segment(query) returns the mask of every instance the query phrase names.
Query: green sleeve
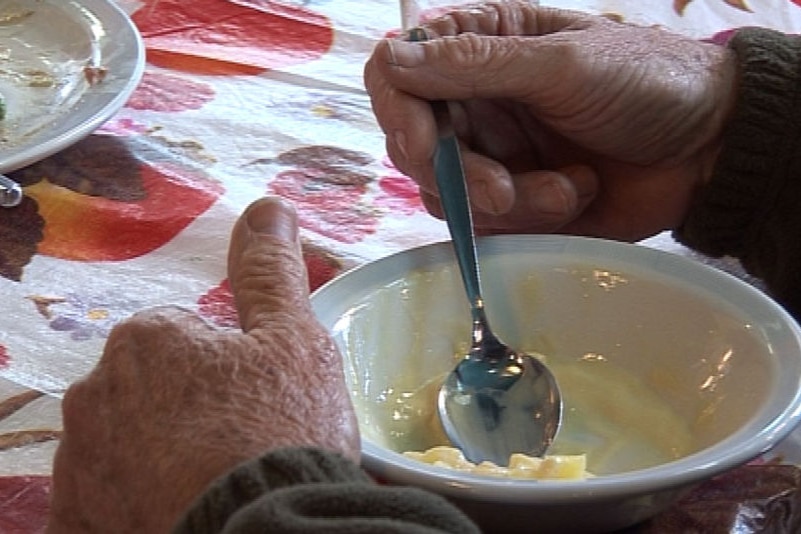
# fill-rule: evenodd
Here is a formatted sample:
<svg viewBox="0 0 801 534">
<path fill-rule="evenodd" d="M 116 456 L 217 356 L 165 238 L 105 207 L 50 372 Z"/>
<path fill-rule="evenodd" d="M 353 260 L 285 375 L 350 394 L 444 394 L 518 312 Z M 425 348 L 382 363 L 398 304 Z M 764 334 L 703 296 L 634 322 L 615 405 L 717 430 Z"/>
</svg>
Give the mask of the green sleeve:
<svg viewBox="0 0 801 534">
<path fill-rule="evenodd" d="M 801 38 L 766 29 L 746 28 L 737 31 L 727 45 L 736 53 L 739 66 L 738 92 L 734 110 L 723 134 L 723 144 L 710 181 L 702 190 L 682 226 L 673 233 L 677 241 L 713 257 L 731 256 L 738 258 L 749 273 L 763 280 L 769 292 L 797 318 L 801 318 Z"/>
<path fill-rule="evenodd" d="M 184 516 L 173 534 L 226 534 L 263 532 L 344 534 L 393 533 L 401 534 L 478 533 L 478 528 L 457 509 L 443 498 L 416 488 L 377 485 L 358 466 L 336 454 L 313 448 L 288 448 L 273 451 L 239 466 L 212 485 Z"/>
</svg>

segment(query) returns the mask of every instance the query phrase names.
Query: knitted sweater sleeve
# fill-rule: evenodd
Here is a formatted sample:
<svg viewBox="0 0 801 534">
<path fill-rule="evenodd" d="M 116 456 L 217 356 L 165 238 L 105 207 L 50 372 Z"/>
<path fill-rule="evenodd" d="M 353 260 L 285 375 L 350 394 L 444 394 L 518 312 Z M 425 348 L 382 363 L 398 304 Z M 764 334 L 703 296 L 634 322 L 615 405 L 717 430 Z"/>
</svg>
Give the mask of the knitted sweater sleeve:
<svg viewBox="0 0 801 534">
<path fill-rule="evenodd" d="M 730 256 L 738 258 L 749 273 L 763 280 L 769 292 L 797 318 L 801 318 L 801 38 L 766 29 L 746 28 L 737 31 L 728 44 L 737 56 L 740 76 L 737 99 L 733 113 L 723 135 L 723 144 L 710 181 L 700 193 L 683 225 L 674 232 L 677 241 L 713 257 Z"/>
<path fill-rule="evenodd" d="M 257 532 L 351 534 L 442 534 L 446 533 L 479 534 L 478 528 L 457 509 L 443 498 L 419 489 L 407 487 L 384 486 L 376 484 L 356 465 L 337 454 L 313 448 L 288 448 L 271 451 L 239 466 L 217 481 L 195 502 L 176 527 L 173 534 L 235 534 Z"/>
</svg>

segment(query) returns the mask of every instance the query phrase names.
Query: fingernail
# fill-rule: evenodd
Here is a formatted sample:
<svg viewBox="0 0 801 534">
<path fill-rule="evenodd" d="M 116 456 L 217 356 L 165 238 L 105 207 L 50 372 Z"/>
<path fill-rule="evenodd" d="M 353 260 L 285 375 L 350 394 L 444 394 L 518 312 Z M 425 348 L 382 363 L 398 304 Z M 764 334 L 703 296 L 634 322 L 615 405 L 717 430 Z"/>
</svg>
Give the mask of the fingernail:
<svg viewBox="0 0 801 534">
<path fill-rule="evenodd" d="M 291 242 L 296 241 L 298 233 L 296 212 L 291 204 L 277 197 L 268 197 L 255 202 L 248 209 L 246 216 L 247 227 L 254 233 L 264 235 L 269 235 L 284 241 Z"/>
<path fill-rule="evenodd" d="M 403 67 L 414 67 L 419 65 L 424 62 L 425 55 L 423 47 L 420 43 L 413 43 L 397 40 L 390 40 L 388 43 L 391 64 Z"/>
<path fill-rule="evenodd" d="M 543 214 L 562 215 L 569 213 L 570 209 L 570 201 L 562 188 L 557 184 L 553 182 L 549 182 L 542 185 L 533 191 L 530 204 L 535 211 Z"/>
</svg>

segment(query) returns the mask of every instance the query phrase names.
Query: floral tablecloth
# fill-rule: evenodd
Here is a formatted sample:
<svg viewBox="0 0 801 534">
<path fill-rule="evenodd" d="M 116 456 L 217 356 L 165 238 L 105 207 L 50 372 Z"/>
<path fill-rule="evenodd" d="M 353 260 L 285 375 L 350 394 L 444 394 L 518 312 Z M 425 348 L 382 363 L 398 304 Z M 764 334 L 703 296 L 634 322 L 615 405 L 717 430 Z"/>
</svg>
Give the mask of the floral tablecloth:
<svg viewBox="0 0 801 534">
<path fill-rule="evenodd" d="M 401 25 L 397 0 L 117 0 L 142 34 L 148 55 L 143 80 L 122 110 L 93 134 L 61 152 L 10 175 L 24 186 L 25 200 L 17 209 L 0 209 L 0 517 L 1 532 L 36 532 L 42 528 L 47 502 L 50 466 L 60 430 L 59 398 L 67 386 L 92 368 L 113 325 L 137 310 L 152 305 L 175 304 L 191 308 L 221 326 L 235 322 L 225 271 L 227 240 L 235 218 L 249 202 L 269 192 L 293 200 L 299 210 L 310 281 L 314 288 L 349 267 L 406 248 L 447 238 L 445 227 L 422 211 L 414 184 L 392 167 L 385 154 L 383 137 L 375 123 L 361 81 L 362 66 L 375 41 Z M 762 25 L 797 34 L 801 28 L 801 0 L 625 0 L 611 1 L 554 0 L 550 5 L 616 15 L 633 22 L 663 25 L 700 39 L 737 26 Z M 689 255 L 664 234 L 646 244 Z M 424 18 L 442 7 L 422 0 L 418 4 Z M 786 450 L 799 450 L 792 437 Z M 720 266 L 738 271 L 736 265 L 721 262 Z"/>
</svg>

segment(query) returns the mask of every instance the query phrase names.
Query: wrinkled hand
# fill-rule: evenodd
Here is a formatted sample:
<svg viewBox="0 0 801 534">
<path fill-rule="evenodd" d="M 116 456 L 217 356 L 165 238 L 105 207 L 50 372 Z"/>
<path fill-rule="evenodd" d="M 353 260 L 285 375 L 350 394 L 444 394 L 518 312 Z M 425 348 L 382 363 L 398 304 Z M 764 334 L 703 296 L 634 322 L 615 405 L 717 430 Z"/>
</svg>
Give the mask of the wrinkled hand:
<svg viewBox="0 0 801 534">
<path fill-rule="evenodd" d="M 243 331 L 225 331 L 214 328 L 192 313 L 171 307 L 140 312 L 113 330 L 98 365 L 86 378 L 69 388 L 63 401 L 64 435 L 56 455 L 53 478 L 54 490 L 48 533 L 166 533 L 195 498 L 216 478 L 243 461 L 280 446 L 311 445 L 337 451 L 358 462 L 359 438 L 356 420 L 345 385 L 340 356 L 329 335 L 315 319 L 310 306 L 294 211 L 276 199 L 264 199 L 251 205 L 236 224 L 230 245 L 228 272 Z"/>
<path fill-rule="evenodd" d="M 464 8 L 424 25 L 431 39 L 421 44 L 389 39 L 379 42 L 364 69 L 365 82 L 377 120 L 387 136 L 387 152 L 397 167 L 418 182 L 425 205 L 434 215 L 441 216 L 431 162 L 437 133 L 428 101 L 441 98 L 455 102 L 454 123 L 463 145 L 463 156 L 477 228 L 495 232 L 565 232 L 634 240 L 680 225 L 696 188 L 707 179 L 720 144 L 721 131 L 732 104 L 736 65 L 729 49 L 686 38 L 656 27 L 640 27 L 576 12 L 531 6 L 527 3 L 505 2 Z"/>
</svg>

